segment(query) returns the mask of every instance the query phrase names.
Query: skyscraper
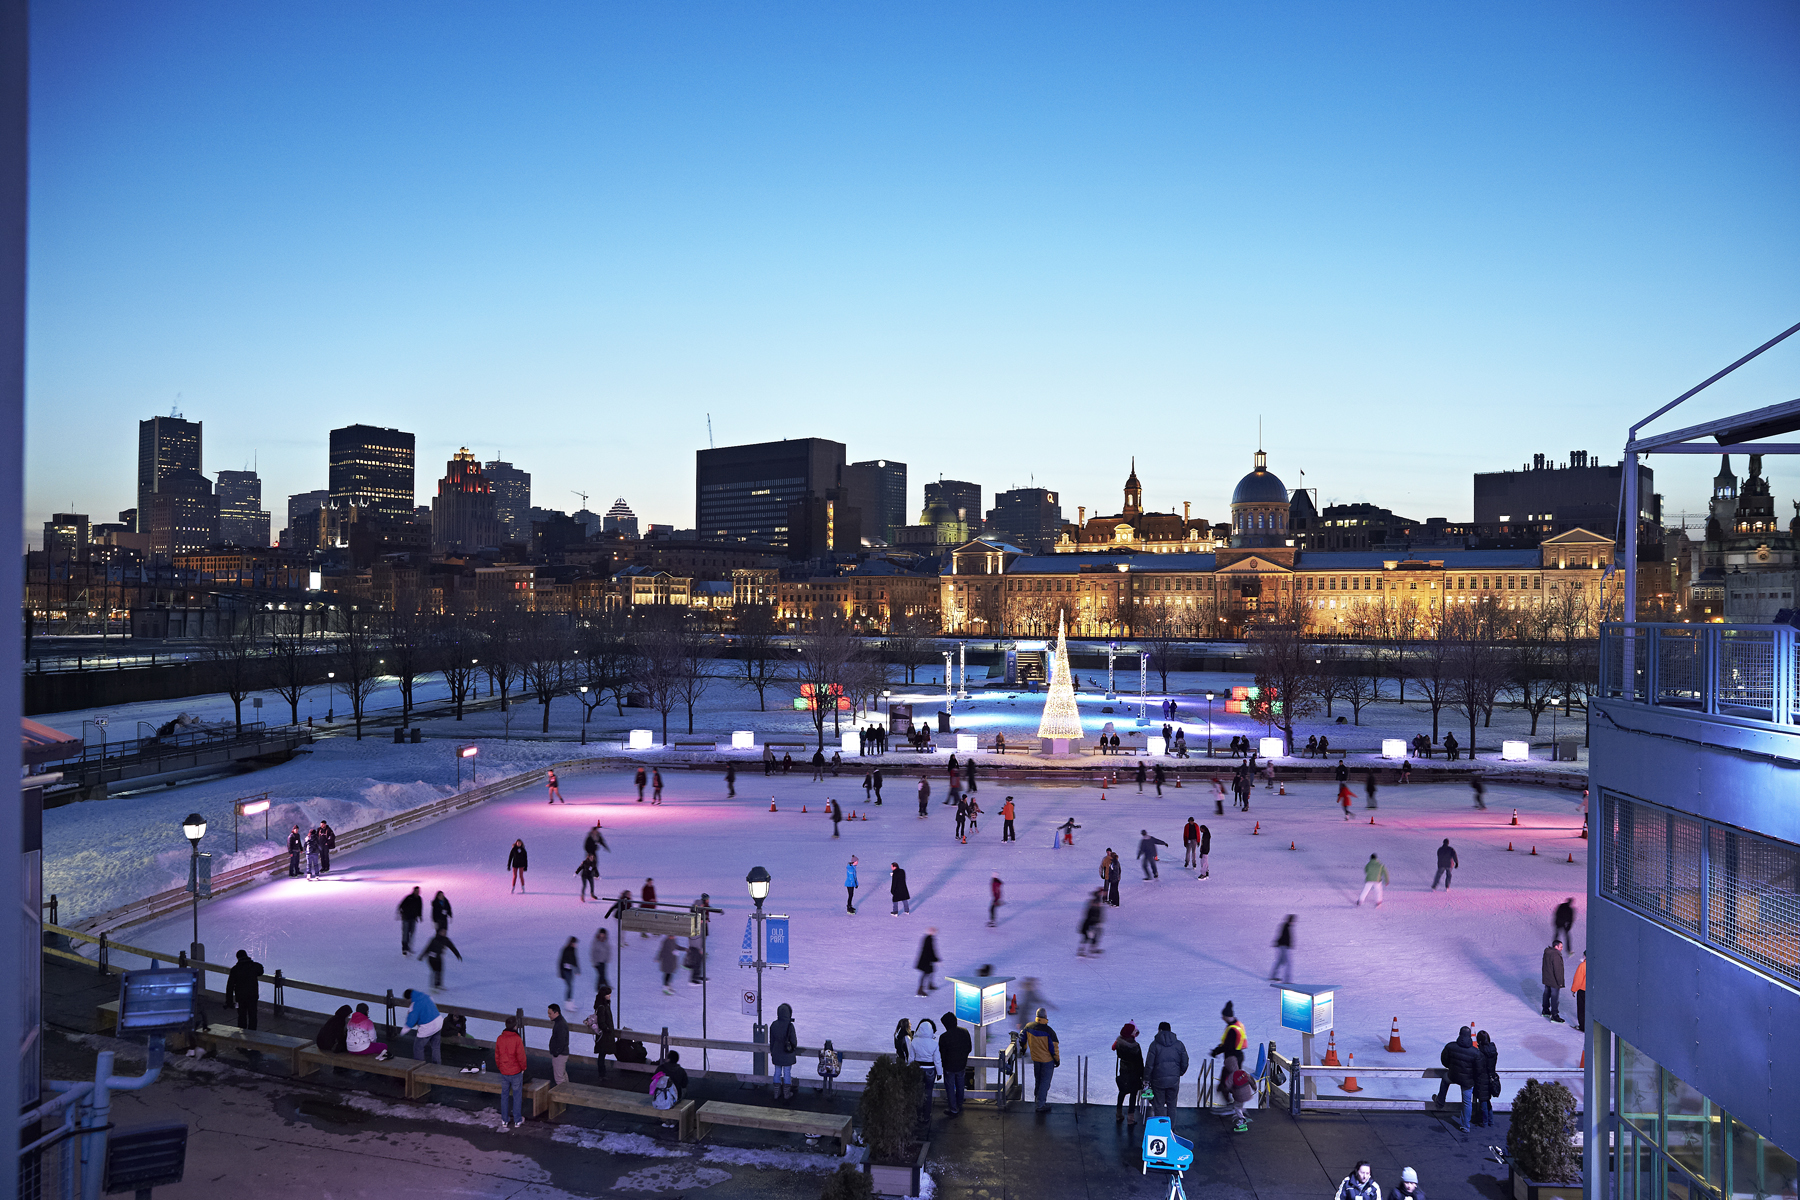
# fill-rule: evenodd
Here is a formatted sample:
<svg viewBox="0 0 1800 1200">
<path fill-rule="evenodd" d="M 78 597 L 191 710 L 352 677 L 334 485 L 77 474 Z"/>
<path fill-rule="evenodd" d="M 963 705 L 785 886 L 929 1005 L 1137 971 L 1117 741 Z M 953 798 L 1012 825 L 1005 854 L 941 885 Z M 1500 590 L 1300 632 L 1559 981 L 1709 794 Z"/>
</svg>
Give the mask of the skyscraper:
<svg viewBox="0 0 1800 1200">
<path fill-rule="evenodd" d="M 177 556 L 201 553 L 219 542 L 219 507 L 211 481 L 196 469 L 180 468 L 163 473 L 150 500 L 147 531 L 150 535 L 150 549 L 153 557 L 167 562 Z"/>
<path fill-rule="evenodd" d="M 219 510 L 219 537 L 223 543 L 246 548 L 268 548 L 270 541 L 271 514 L 262 508 L 260 479 L 256 471 L 226 471 L 219 471 L 216 488 Z"/>
<path fill-rule="evenodd" d="M 330 493 L 326 490 L 317 490 L 289 496 L 287 504 L 285 532 L 302 533 L 305 524 L 320 508 L 327 507 L 330 502 Z M 288 545 L 288 538 L 284 535 L 283 546 Z"/>
<path fill-rule="evenodd" d="M 150 497 L 158 491 L 162 481 L 175 471 L 188 470 L 199 472 L 202 468 L 202 424 L 171 415 L 167 417 L 154 417 L 139 422 L 137 532 L 149 532 Z"/>
<path fill-rule="evenodd" d="M 49 553 L 53 563 L 87 559 L 90 536 L 90 524 L 87 514 L 56 513 L 43 525 L 43 549 Z"/>
<path fill-rule="evenodd" d="M 329 436 L 328 488 L 332 504 L 342 510 L 353 505 L 399 521 L 410 521 L 415 504 L 415 435 L 402 431 L 359 424 L 332 430 Z"/>
<path fill-rule="evenodd" d="M 1000 536 L 1007 542 L 1031 553 L 1049 553 L 1054 545 L 1064 521 L 1057 492 L 1028 486 L 995 494 L 995 507 L 987 513 L 987 522 L 990 533 Z"/>
<path fill-rule="evenodd" d="M 965 481 L 953 480 L 928 481 L 924 486 L 924 501 L 927 508 L 935 504 L 942 504 L 954 515 L 959 516 L 973 529 L 978 528 L 982 520 L 981 489 L 979 485 Z"/>
<path fill-rule="evenodd" d="M 494 496 L 480 464 L 467 448 L 462 448 L 449 460 L 432 506 L 432 550 L 434 554 L 469 553 L 499 545 L 504 535 L 496 510 Z"/>
<path fill-rule="evenodd" d="M 864 536 L 893 542 L 897 528 L 907 523 L 906 500 L 907 464 L 891 460 L 881 459 L 854 463 L 845 467 L 843 476 L 850 503 L 861 510 Z"/>
<path fill-rule="evenodd" d="M 504 461 L 494 460 L 485 464 L 484 473 L 494 496 L 496 513 L 503 527 L 506 541 L 527 546 L 532 543 L 531 515 L 531 475 Z"/>
<path fill-rule="evenodd" d="M 696 527 L 698 539 L 759 542 L 777 546 L 787 546 L 790 505 L 809 499 L 823 499 L 827 491 L 841 488 L 845 460 L 844 444 L 817 437 L 699 450 L 696 463 Z"/>
<path fill-rule="evenodd" d="M 602 528 L 604 532 L 617 533 L 625 537 L 635 539 L 639 536 L 639 528 L 638 519 L 621 496 L 608 511 L 602 520 Z"/>
</svg>

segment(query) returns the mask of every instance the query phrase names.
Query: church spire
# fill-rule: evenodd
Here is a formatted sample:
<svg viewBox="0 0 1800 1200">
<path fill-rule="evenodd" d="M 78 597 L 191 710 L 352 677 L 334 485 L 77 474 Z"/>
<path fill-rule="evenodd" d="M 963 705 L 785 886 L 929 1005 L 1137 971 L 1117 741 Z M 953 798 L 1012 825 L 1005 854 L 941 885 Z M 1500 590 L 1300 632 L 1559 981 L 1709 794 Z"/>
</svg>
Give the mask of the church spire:
<svg viewBox="0 0 1800 1200">
<path fill-rule="evenodd" d="M 1121 516 L 1128 518 L 1135 518 L 1142 513 L 1141 485 L 1135 471 L 1135 456 L 1132 456 L 1130 473 L 1124 487 L 1124 504 Z"/>
</svg>

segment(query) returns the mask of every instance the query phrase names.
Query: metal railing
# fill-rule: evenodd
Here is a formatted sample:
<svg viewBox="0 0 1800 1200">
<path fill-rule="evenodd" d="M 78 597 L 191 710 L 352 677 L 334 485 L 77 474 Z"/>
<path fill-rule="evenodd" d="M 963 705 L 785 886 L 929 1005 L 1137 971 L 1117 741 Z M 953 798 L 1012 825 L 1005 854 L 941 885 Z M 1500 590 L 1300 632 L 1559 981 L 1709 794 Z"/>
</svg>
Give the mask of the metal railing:
<svg viewBox="0 0 1800 1200">
<path fill-rule="evenodd" d="M 1800 676 L 1796 670 L 1796 629 L 1790 626 L 1762 625 L 1612 623 L 1601 630 L 1599 697 L 1788 726 L 1800 723 Z"/>
<path fill-rule="evenodd" d="M 1360 1064 L 1341 1066 L 1302 1065 L 1290 1057 L 1272 1051 L 1265 1098 L 1271 1107 L 1285 1107 L 1294 1117 L 1307 1110 L 1436 1110 L 1434 1099 L 1374 1094 L 1373 1089 L 1363 1087 L 1361 1081 L 1401 1080 L 1440 1083 L 1448 1072 L 1442 1067 L 1371 1067 Z M 1510 1098 L 1527 1079 L 1565 1083 L 1580 1104 L 1585 1096 L 1584 1070 L 1576 1068 L 1500 1068 L 1495 1071 L 1502 1083 L 1501 1094 L 1491 1100 L 1494 1111 L 1511 1112 Z M 1328 1080 L 1336 1095 L 1318 1096 L 1319 1081 Z M 1445 1099 L 1446 1108 L 1460 1104 L 1460 1087 Z M 1346 1093 L 1341 1084 L 1354 1080 L 1358 1090 Z M 1273 1082 L 1278 1072 L 1285 1077 L 1283 1085 Z"/>
</svg>

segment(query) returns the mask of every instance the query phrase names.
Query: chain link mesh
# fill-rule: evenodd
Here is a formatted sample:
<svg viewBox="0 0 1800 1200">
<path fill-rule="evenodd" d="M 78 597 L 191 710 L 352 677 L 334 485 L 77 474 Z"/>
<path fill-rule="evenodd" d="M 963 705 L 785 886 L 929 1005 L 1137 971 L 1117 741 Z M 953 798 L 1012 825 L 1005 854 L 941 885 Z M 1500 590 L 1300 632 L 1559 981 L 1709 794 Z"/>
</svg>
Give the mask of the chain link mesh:
<svg viewBox="0 0 1800 1200">
<path fill-rule="evenodd" d="M 1668 923 L 1698 935 L 1700 931 L 1700 905 L 1702 826 L 1700 821 L 1605 792 L 1606 816 L 1603 844 L 1602 891 L 1659 916 Z"/>
<path fill-rule="evenodd" d="M 1796 885 L 1800 864 L 1800 849 L 1722 826 L 1708 828 L 1708 941 L 1792 979 L 1800 979 L 1800 884 Z"/>
</svg>

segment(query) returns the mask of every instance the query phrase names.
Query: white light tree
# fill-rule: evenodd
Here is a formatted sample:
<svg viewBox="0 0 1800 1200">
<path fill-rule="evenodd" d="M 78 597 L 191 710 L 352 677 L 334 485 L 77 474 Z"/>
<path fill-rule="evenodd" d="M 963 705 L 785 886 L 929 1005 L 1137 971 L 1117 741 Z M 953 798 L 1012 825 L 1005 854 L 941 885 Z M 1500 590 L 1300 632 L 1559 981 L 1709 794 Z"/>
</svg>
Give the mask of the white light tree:
<svg viewBox="0 0 1800 1200">
<path fill-rule="evenodd" d="M 1054 665 L 1038 734 L 1040 738 L 1063 739 L 1080 739 L 1083 734 L 1068 657 L 1063 615 L 1058 613 L 1058 633 Z"/>
</svg>

